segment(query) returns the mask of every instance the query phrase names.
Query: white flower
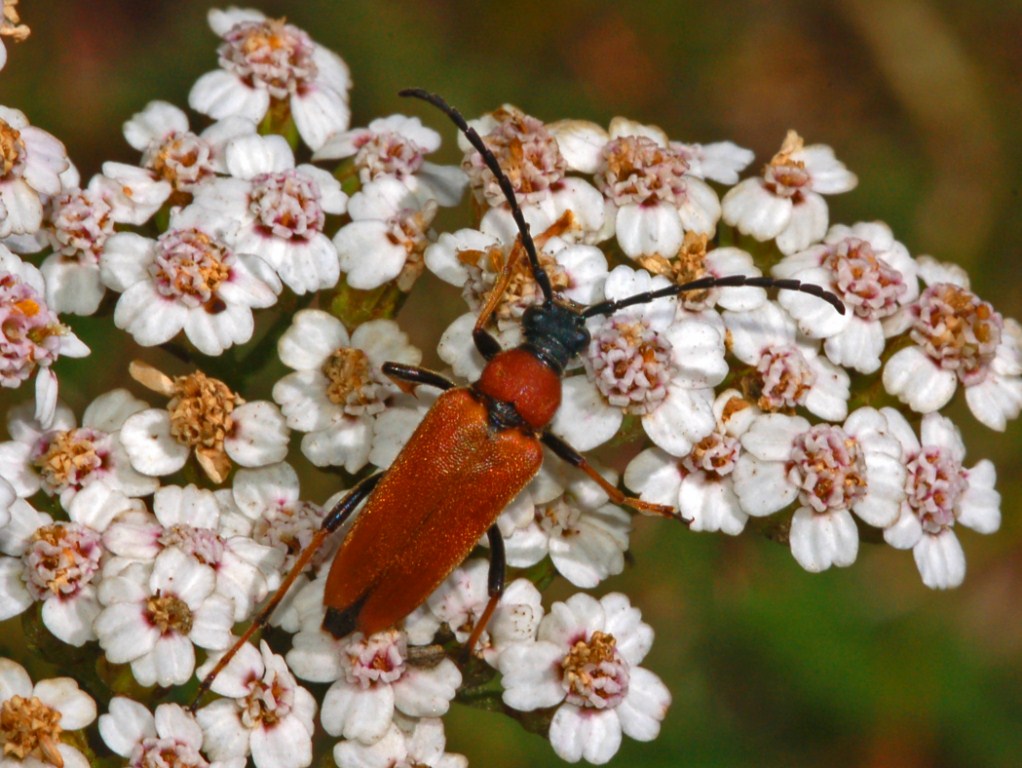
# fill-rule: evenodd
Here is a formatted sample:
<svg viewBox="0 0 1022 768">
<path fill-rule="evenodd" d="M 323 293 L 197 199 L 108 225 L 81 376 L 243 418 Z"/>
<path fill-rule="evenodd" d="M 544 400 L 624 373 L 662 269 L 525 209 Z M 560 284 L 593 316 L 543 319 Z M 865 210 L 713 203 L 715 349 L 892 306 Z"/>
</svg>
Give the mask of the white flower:
<svg viewBox="0 0 1022 768">
<path fill-rule="evenodd" d="M 98 724 L 100 734 L 107 746 L 115 753 L 129 760 L 130 766 L 173 765 L 218 768 L 243 768 L 245 761 L 244 757 L 231 760 L 208 763 L 202 757 L 203 733 L 194 716 L 178 704 L 169 703 L 157 706 L 154 714 L 141 704 L 118 695 L 110 701 L 108 712 L 99 717 Z"/>
<path fill-rule="evenodd" d="M 653 630 L 641 621 L 640 614 L 623 594 L 611 593 L 598 601 L 586 594 L 576 594 L 563 603 L 555 603 L 540 625 L 536 641 L 511 644 L 497 658 L 504 688 L 503 699 L 508 706 L 523 711 L 557 706 L 548 734 L 557 756 L 572 763 L 582 759 L 595 764 L 604 764 L 619 750 L 622 734 L 643 742 L 655 739 L 672 697 L 657 676 L 638 665 L 652 646 Z"/>
<path fill-rule="evenodd" d="M 829 213 L 822 194 L 835 194 L 851 190 L 857 185 L 857 177 L 835 158 L 832 148 L 821 144 L 805 146 L 801 137 L 793 131 L 789 131 L 781 148 L 764 170 L 763 176 L 746 179 L 731 189 L 722 199 L 722 214 L 725 222 L 760 241 L 775 240 L 782 253 L 789 254 L 803 249 L 823 237 L 827 230 Z"/>
<path fill-rule="evenodd" d="M 40 490 L 51 496 L 58 495 L 65 510 L 79 490 L 97 481 L 127 496 L 140 497 L 153 493 L 159 484 L 156 479 L 147 477 L 134 470 L 120 441 L 119 430 L 128 417 L 148 407 L 146 403 L 135 398 L 126 389 L 116 389 L 98 396 L 84 411 L 81 427 L 76 427 L 73 412 L 63 404 L 58 404 L 51 426 L 45 430 L 33 416 L 27 404 L 10 409 L 7 415 L 8 430 L 14 439 L 0 445 L 0 475 L 12 484 L 20 497 L 28 498 Z"/>
<path fill-rule="evenodd" d="M 287 655 L 288 664 L 300 678 L 316 682 L 333 682 L 321 704 L 321 721 L 327 733 L 370 744 L 384 737 L 397 710 L 411 717 L 438 717 L 446 713 L 462 678 L 457 666 L 447 657 L 433 666 L 417 666 L 409 660 L 406 636 L 402 631 L 394 629 L 376 633 L 366 638 L 357 632 L 341 640 L 335 639 L 316 625 L 295 635 L 292 649 Z"/>
<path fill-rule="evenodd" d="M 906 494 L 898 518 L 884 530 L 885 541 L 898 549 L 912 549 L 918 569 L 926 586 L 937 589 L 954 588 L 962 583 L 966 567 L 964 554 L 954 531 L 956 522 L 982 533 L 992 533 L 1001 526 L 1000 495 L 994 488 L 996 473 L 993 463 L 984 459 L 968 470 L 963 465 L 965 447 L 958 430 L 948 418 L 932 412 L 923 417 L 918 438 L 903 416 L 891 407 L 882 410 L 893 435 L 901 442 L 907 467 Z"/>
<path fill-rule="evenodd" d="M 437 150 L 440 145 L 440 134 L 424 126 L 418 118 L 397 114 L 372 120 L 367 127 L 345 131 L 331 136 L 313 155 L 314 160 L 351 158 L 361 184 L 365 188 L 382 179 L 393 179 L 399 181 L 422 201 L 431 200 L 442 206 L 453 206 L 459 202 L 467 180 L 465 174 L 457 167 L 436 165 L 425 160 L 424 156 Z"/>
<path fill-rule="evenodd" d="M 145 364 L 135 361 L 128 370 L 134 378 L 148 388 L 171 399 L 166 409 L 152 408 L 134 414 L 123 423 L 120 436 L 133 467 L 144 475 L 163 476 L 182 469 L 193 449 L 200 465 L 209 478 L 217 483 L 223 482 L 233 462 L 246 467 L 263 466 L 281 461 L 287 453 L 289 431 L 278 408 L 268 401 L 246 402 L 222 382 L 208 377 L 200 371 L 173 379 Z"/>
<path fill-rule="evenodd" d="M 798 333 L 793 319 L 772 302 L 768 302 L 748 312 L 724 312 L 724 320 L 729 333 L 730 351 L 742 362 L 751 367 L 745 380 L 757 406 L 767 412 L 790 412 L 799 406 L 826 420 L 842 420 L 847 416 L 850 391 L 850 378 L 847 372 L 819 354 L 819 343 Z M 813 301 L 823 305 L 832 314 L 837 314 L 829 304 L 813 296 Z"/>
<path fill-rule="evenodd" d="M 60 193 L 63 187 L 60 175 L 71 166 L 64 145 L 49 133 L 30 125 L 28 119 L 21 111 L 0 105 L 0 145 L 2 152 L 0 163 L 0 240 L 12 235 L 35 234 L 42 225 L 45 200 Z"/>
<path fill-rule="evenodd" d="M 673 455 L 685 455 L 695 443 L 713 430 L 713 388 L 728 373 L 724 353 L 724 325 L 715 311 L 696 313 L 677 311 L 674 299 L 667 297 L 625 309 L 607 318 L 595 318 L 589 323 L 592 341 L 582 356 L 588 376 L 571 376 L 563 382 L 563 400 L 551 428 L 579 450 L 588 450 L 611 438 L 619 428 L 626 412 L 641 416 L 643 428 L 654 443 Z M 604 290 L 608 301 L 668 286 L 668 280 L 622 266 L 615 268 L 608 277 Z"/>
<path fill-rule="evenodd" d="M 465 644 L 475 628 L 489 601 L 488 586 L 489 563 L 486 559 L 475 558 L 456 568 L 428 599 L 427 605 L 437 619 L 450 627 L 459 643 Z M 494 666 L 501 649 L 508 643 L 533 640 L 543 614 L 540 593 L 528 579 L 516 579 L 507 585 L 493 614 L 472 652 Z"/>
<path fill-rule="evenodd" d="M 217 591 L 232 600 L 235 621 L 243 621 L 277 584 L 283 553 L 275 548 L 258 543 L 244 535 L 230 535 L 221 524 L 220 505 L 212 491 L 190 486 L 165 486 L 156 491 L 153 501 L 154 519 L 148 516 L 114 523 L 104 534 L 103 543 L 115 557 L 108 560 L 104 568 L 105 573 L 117 573 L 132 561 L 151 563 L 165 557 L 168 548 L 177 548 L 214 574 Z"/>
<path fill-rule="evenodd" d="M 189 96 L 189 106 L 217 120 L 236 115 L 258 122 L 277 104 L 286 103 L 299 133 L 306 144 L 314 150 L 319 149 L 329 136 L 348 127 L 350 116 L 347 94 L 351 84 L 347 66 L 339 56 L 313 41 L 305 32 L 283 20 L 269 19 L 258 10 L 233 8 L 225 10 L 211 9 L 208 15 L 210 26 L 224 41 L 218 49 L 220 69 L 204 74 L 194 85 Z"/>
<path fill-rule="evenodd" d="M 788 256 L 773 268 L 774 277 L 794 279 L 824 287 L 836 293 L 848 311 L 842 315 L 816 297 L 796 291 L 781 291 L 777 301 L 797 320 L 800 332 L 813 339 L 824 339 L 824 352 L 833 363 L 868 373 L 878 370 L 886 336 L 893 335 L 885 329 L 885 321 L 916 300 L 919 294 L 916 265 L 905 247 L 894 239 L 890 228 L 881 222 L 855 224 L 852 228 L 837 224 L 828 231 L 825 242 Z"/>
<path fill-rule="evenodd" d="M 45 282 L 38 268 L 23 262 L 0 243 L 0 387 L 17 388 L 35 372 L 35 417 L 45 429 L 54 419 L 57 400 L 57 378 L 51 367 L 61 355 L 74 358 L 87 356 L 90 351 L 67 326 L 63 324 L 45 302 Z"/>
<path fill-rule="evenodd" d="M 281 288 L 276 276 L 259 257 L 229 246 L 230 234 L 220 228 L 218 220 L 198 207 L 192 206 L 173 215 L 170 229 L 154 240 L 129 232 L 114 234 L 106 243 L 100 265 L 101 278 L 107 286 L 121 293 L 114 314 L 115 326 L 127 330 L 142 346 L 155 346 L 171 340 L 182 330 L 193 345 L 205 355 L 218 355 L 231 346 L 249 341 L 254 329 L 253 309 L 274 305 Z"/>
<path fill-rule="evenodd" d="M 423 718 L 414 720 L 397 716 L 384 736 L 373 744 L 367 745 L 357 741 L 342 741 L 335 746 L 333 752 L 334 760 L 338 768 L 386 768 L 392 766 L 415 766 L 419 768 L 468 768 L 468 761 L 464 756 L 445 752 L 445 738 L 442 720 L 438 718 Z"/>
<path fill-rule="evenodd" d="M 857 556 L 859 537 L 851 512 L 871 526 L 882 528 L 895 522 L 905 496 L 905 470 L 902 446 L 891 433 L 882 413 L 872 408 L 861 408 L 853 412 L 841 426 L 822 424 L 811 426 L 803 417 L 774 414 L 760 415 L 741 437 L 743 451 L 734 470 L 734 489 L 746 514 L 759 517 L 771 514 L 798 500 L 789 535 L 792 554 L 802 567 L 812 572 L 850 565 Z"/>
<path fill-rule="evenodd" d="M 742 509 L 733 486 L 733 473 L 742 449 L 740 438 L 760 413 L 758 409 L 744 400 L 738 391 L 731 389 L 723 392 L 715 399 L 713 409 L 716 420 L 716 429 L 696 444 L 690 453 L 679 459 L 657 448 L 646 449 L 636 456 L 625 469 L 624 478 L 626 486 L 639 492 L 643 501 L 675 507 L 693 531 L 720 531 L 733 536 L 743 532 L 748 516 Z"/>
<path fill-rule="evenodd" d="M 421 352 L 411 345 L 394 320 L 379 320 L 364 322 L 350 336 L 342 323 L 330 314 L 319 310 L 303 310 L 295 314 L 292 324 L 279 340 L 278 352 L 283 363 L 296 371 L 281 378 L 273 387 L 273 397 L 280 405 L 289 427 L 308 433 L 302 439 L 302 451 L 316 466 L 339 465 L 353 473 L 365 466 L 372 446 L 372 422 L 399 390 L 381 371 L 382 363 L 389 361 L 415 365 L 421 360 Z"/>
<path fill-rule="evenodd" d="M 716 142 L 708 144 L 686 143 L 673 141 L 669 143 L 670 149 L 680 154 L 688 164 L 688 175 L 698 178 L 726 184 L 735 184 L 739 178 L 739 174 L 754 160 L 754 153 L 729 141 Z"/>
<path fill-rule="evenodd" d="M 149 568 L 140 562 L 129 565 L 117 576 L 104 579 L 99 590 L 99 598 L 104 607 L 94 621 L 94 629 L 108 660 L 116 664 L 130 663 L 134 677 L 142 686 L 159 685 L 165 687 L 184 684 L 191 678 L 195 663 L 194 645 L 211 650 L 223 650 L 230 645 L 234 611 L 230 600 L 215 591 L 216 583 L 213 573 L 177 548 L 170 548 Z"/>
<path fill-rule="evenodd" d="M 90 762 L 77 748 L 61 740 L 62 731 L 77 731 L 91 724 L 96 718 L 96 706 L 94 700 L 79 688 L 75 680 L 65 677 L 42 680 L 34 685 L 25 669 L 13 660 L 0 657 L 0 706 L 3 712 L 3 756 L 0 761 L 4 768 L 59 766 L 66 768 L 88 768 Z"/>
<path fill-rule="evenodd" d="M 909 337 L 914 344 L 899 350 L 887 362 L 883 370 L 883 383 L 886 390 L 917 412 L 930 414 L 948 404 L 960 382 L 965 389 L 966 401 L 976 419 L 992 429 L 1003 431 L 1009 419 L 1014 419 L 1022 409 L 1022 340 L 1013 321 L 1007 321 L 987 303 L 971 292 L 965 279 L 964 284 L 941 282 L 929 284 L 909 310 Z M 955 275 L 943 269 L 939 274 L 945 278 Z"/>
<path fill-rule="evenodd" d="M 282 136 L 240 136 L 228 143 L 225 152 L 227 168 L 232 178 L 217 178 L 195 190 L 193 205 L 220 220 L 223 230 L 232 232 L 228 242 L 236 252 L 255 254 L 271 266 L 286 285 L 299 294 L 334 287 L 340 275 L 338 256 L 335 247 L 323 231 L 326 215 L 345 213 L 347 198 L 337 180 L 327 172 L 306 163 L 296 167 L 292 150 Z"/>
<path fill-rule="evenodd" d="M 224 697 L 198 710 L 195 716 L 203 731 L 206 751 L 213 759 L 226 759 L 251 755 L 256 768 L 304 768 L 312 763 L 312 739 L 316 706 L 313 696 L 304 688 L 298 685 L 282 657 L 271 652 L 266 642 L 262 640 L 259 650 L 249 644 L 244 645 L 213 681 L 210 689 Z M 216 660 L 214 656 L 197 672 L 202 677 L 210 671 Z"/>
<path fill-rule="evenodd" d="M 362 290 L 371 290 L 397 278 L 400 289 L 407 291 L 423 269 L 423 253 L 429 243 L 428 234 L 430 225 L 437 211 L 437 202 L 432 199 L 422 200 L 397 179 L 384 176 L 353 195 L 347 208 L 352 220 L 338 230 L 333 239 L 348 286 Z"/>
</svg>

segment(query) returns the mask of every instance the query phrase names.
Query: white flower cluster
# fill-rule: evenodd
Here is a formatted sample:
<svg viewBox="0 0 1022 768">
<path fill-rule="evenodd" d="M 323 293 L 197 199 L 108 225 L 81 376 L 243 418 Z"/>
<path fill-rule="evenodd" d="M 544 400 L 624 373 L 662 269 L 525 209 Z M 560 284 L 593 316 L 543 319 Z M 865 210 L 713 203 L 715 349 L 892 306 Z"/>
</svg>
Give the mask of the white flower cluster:
<svg viewBox="0 0 1022 768">
<path fill-rule="evenodd" d="M 342 491 L 320 505 L 303 499 L 297 470 L 286 462 L 294 430 L 306 465 L 336 468 L 352 481 L 390 465 L 429 407 L 431 395 L 388 379 L 382 365 L 416 366 L 422 357 L 391 313 L 352 325 L 341 311 L 303 307 L 287 320 L 273 309 L 282 296 L 327 308 L 346 291 L 408 293 L 424 269 L 461 288 L 469 310 L 444 332 L 437 351 L 454 376 L 476 381 L 486 363 L 471 340 L 476 317 L 520 243 L 520 234 L 496 178 L 462 136 L 461 168 L 430 163 L 441 136 L 411 116 L 393 115 L 350 129 L 348 67 L 298 28 L 251 9 L 212 10 L 220 67 L 195 82 L 188 105 L 214 121 L 197 133 L 177 106 L 155 100 L 123 125 L 125 139 L 141 154 L 138 166 L 108 162 L 84 186 L 63 145 L 14 108 L 0 106 L 0 385 L 13 389 L 35 376 L 35 399 L 6 412 L 8 441 L 0 443 L 0 622 L 34 609 L 50 635 L 74 647 L 97 643 L 107 663 L 127 668 L 140 686 L 180 688 L 209 672 L 313 538 Z M 972 292 L 964 271 L 909 252 L 882 222 L 830 225 L 826 195 L 852 190 L 857 181 L 827 146 L 806 144 L 792 131 L 761 174 L 739 181 L 753 154 L 728 142 L 703 145 L 672 141 L 661 129 L 616 117 L 607 128 L 577 120 L 545 123 L 508 104 L 473 122 L 516 192 L 556 297 L 581 305 L 617 300 L 708 277 L 764 275 L 818 286 L 840 298 L 846 313 L 807 293 L 738 285 L 665 296 L 587 320 L 591 343 L 567 373 L 552 432 L 583 452 L 609 442 L 636 416 L 652 446 L 637 455 L 621 478 L 647 502 L 670 506 L 693 530 L 740 534 L 751 519 L 788 540 L 796 562 L 811 572 L 853 563 L 865 526 L 898 549 L 911 549 L 925 585 L 956 587 L 966 575 L 958 525 L 990 534 L 1001 522 L 994 466 L 984 459 L 967 468 L 961 432 L 942 411 L 960 387 L 976 420 L 999 431 L 1022 410 L 1022 329 Z M 151 708 L 120 695 L 98 719 L 94 702 L 66 677 L 33 684 L 20 664 L 0 658 L 3 764 L 86 766 L 89 760 L 60 737 L 95 722 L 107 747 L 131 763 L 300 768 L 313 763 L 317 712 L 338 766 L 464 766 L 466 758 L 446 752 L 442 720 L 469 674 L 509 710 L 545 716 L 552 749 L 565 760 L 606 763 L 623 737 L 655 739 L 672 697 L 657 676 L 641 667 L 654 635 L 624 594 L 575 595 L 546 609 L 537 586 L 555 573 L 586 590 L 623 571 L 633 517 L 610 501 L 608 487 L 552 458 L 496 520 L 516 576 L 475 644 L 463 649 L 490 601 L 487 560 L 471 558 L 397 628 L 336 639 L 321 629 L 326 571 L 341 538 L 330 537 L 269 619 L 294 636 L 289 652 L 245 644 L 210 685 L 217 698 L 193 712 L 173 702 Z M 61 314 L 110 318 L 117 342 L 172 351 L 191 365 L 177 376 L 135 361 L 130 378 L 162 400 L 156 406 L 120 388 L 97 395 L 79 419 L 58 397 L 55 361 L 90 354 Z M 520 343 L 522 314 L 544 298 L 522 258 L 493 304 L 493 332 L 505 348 Z M 457 205 L 467 184 L 475 198 L 476 225 L 440 234 L 431 229 L 438 207 Z M 276 351 L 272 399 L 246 400 L 241 388 Z M 12 0 L 4 0 L 0 34 L 24 38 Z M 325 688 L 319 703 L 295 676 Z M 265 315 L 278 332 L 255 329 Z"/>
</svg>

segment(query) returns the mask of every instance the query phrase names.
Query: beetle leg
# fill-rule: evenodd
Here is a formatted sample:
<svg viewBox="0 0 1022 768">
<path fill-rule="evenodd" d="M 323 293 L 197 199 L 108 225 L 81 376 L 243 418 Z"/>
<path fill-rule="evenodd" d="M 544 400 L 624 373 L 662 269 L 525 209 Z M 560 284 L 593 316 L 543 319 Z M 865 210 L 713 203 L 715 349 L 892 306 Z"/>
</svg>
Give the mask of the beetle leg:
<svg viewBox="0 0 1022 768">
<path fill-rule="evenodd" d="M 416 387 L 422 385 L 431 386 L 442 390 L 446 390 L 456 387 L 455 383 L 440 374 L 424 368 L 392 362 L 385 362 L 382 366 L 382 372 L 395 383 L 405 394 L 414 394 Z"/>
<path fill-rule="evenodd" d="M 201 682 L 188 711 L 194 712 L 202 695 L 208 690 L 218 674 L 224 669 L 237 652 L 251 637 L 257 630 L 266 626 L 270 617 L 297 578 L 304 570 L 326 538 L 343 524 L 360 504 L 371 492 L 385 473 L 379 472 L 360 481 L 326 514 L 320 528 L 314 533 L 308 545 L 302 550 L 289 572 L 275 592 L 231 648 L 227 650 Z"/>
<path fill-rule="evenodd" d="M 497 339 L 484 329 L 476 327 L 473 331 L 473 340 L 477 349 L 486 361 L 488 361 L 503 349 Z"/>
<path fill-rule="evenodd" d="M 611 501 L 619 505 L 629 506 L 641 512 L 654 514 L 687 522 L 672 506 L 651 503 L 637 498 L 627 496 L 615 486 L 608 481 L 589 463 L 585 457 L 569 444 L 550 432 L 544 432 L 541 437 L 542 442 L 548 447 L 560 458 L 584 472 L 598 484 L 609 496 Z"/>
<path fill-rule="evenodd" d="M 503 537 L 497 525 L 493 525 L 487 530 L 487 535 L 490 546 L 490 560 L 488 574 L 488 590 L 489 600 L 482 614 L 476 623 L 465 646 L 467 653 L 471 654 L 494 612 L 504 591 L 506 567 L 506 557 Z"/>
</svg>

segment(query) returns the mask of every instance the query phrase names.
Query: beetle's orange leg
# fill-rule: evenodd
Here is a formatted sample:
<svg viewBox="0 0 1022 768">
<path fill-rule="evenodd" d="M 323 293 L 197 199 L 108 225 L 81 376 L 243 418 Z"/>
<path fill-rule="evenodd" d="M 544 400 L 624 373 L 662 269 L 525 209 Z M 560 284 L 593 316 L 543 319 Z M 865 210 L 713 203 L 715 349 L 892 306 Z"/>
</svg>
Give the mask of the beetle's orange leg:
<svg viewBox="0 0 1022 768">
<path fill-rule="evenodd" d="M 472 653 L 495 610 L 504 591 L 506 568 L 506 555 L 503 537 L 497 525 L 493 525 L 487 530 L 487 535 L 490 546 L 490 558 L 488 574 L 488 592 L 489 598 L 486 607 L 474 627 L 465 647 L 468 654 Z"/>
<path fill-rule="evenodd" d="M 641 512 L 658 515 L 687 522 L 672 506 L 651 503 L 637 498 L 627 496 L 615 486 L 608 481 L 589 463 L 585 457 L 569 444 L 550 432 L 544 432 L 541 437 L 542 442 L 548 447 L 560 458 L 584 472 L 598 484 L 609 496 L 612 503 L 631 507 Z"/>
<path fill-rule="evenodd" d="M 430 386 L 443 390 L 447 390 L 457 386 L 454 382 L 442 375 L 433 371 L 419 367 L 392 362 L 387 362 L 382 365 L 382 372 L 395 383 L 405 394 L 414 394 L 416 387 L 421 385 Z"/>
<path fill-rule="evenodd" d="M 270 617 L 297 578 L 304 570 L 327 537 L 344 523 L 384 476 L 385 472 L 379 472 L 360 481 L 327 513 L 320 528 L 315 532 L 309 544 L 302 550 L 289 572 L 275 592 L 235 643 L 224 654 L 201 682 L 189 709 L 193 713 L 200 699 L 209 689 L 216 677 L 227 665 L 239 650 L 257 630 L 266 626 Z"/>
</svg>

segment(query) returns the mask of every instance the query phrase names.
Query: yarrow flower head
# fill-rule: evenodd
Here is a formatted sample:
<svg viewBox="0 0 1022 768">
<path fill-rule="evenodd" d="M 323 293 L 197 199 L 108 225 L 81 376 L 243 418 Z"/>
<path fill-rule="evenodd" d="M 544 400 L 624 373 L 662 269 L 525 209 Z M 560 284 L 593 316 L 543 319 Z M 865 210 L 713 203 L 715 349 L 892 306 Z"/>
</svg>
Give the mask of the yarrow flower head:
<svg viewBox="0 0 1022 768">
<path fill-rule="evenodd" d="M 4 766 L 67 766 L 71 768 L 83 768 L 88 765 L 87 759 L 79 750 L 62 739 L 64 732 L 78 731 L 90 725 L 97 717 L 95 701 L 79 688 L 75 680 L 65 677 L 42 680 L 34 685 L 25 669 L 13 660 L 0 657 L 0 744 Z"/>
<path fill-rule="evenodd" d="M 348 93 L 351 85 L 348 67 L 339 56 L 313 41 L 306 32 L 282 20 L 270 19 L 257 10 L 230 8 L 226 10 L 212 9 L 208 16 L 210 27 L 224 40 L 218 51 L 221 68 L 200 77 L 190 92 L 189 103 L 192 108 L 217 120 L 237 115 L 259 123 L 275 105 L 285 105 L 301 137 L 311 149 L 318 150 L 329 136 L 348 127 L 350 116 Z"/>
<path fill-rule="evenodd" d="M 0 241 L 12 235 L 33 235 L 42 225 L 45 203 L 48 198 L 60 193 L 63 188 L 61 175 L 71 167 L 64 145 L 52 135 L 32 125 L 21 111 L 0 105 Z"/>
</svg>

